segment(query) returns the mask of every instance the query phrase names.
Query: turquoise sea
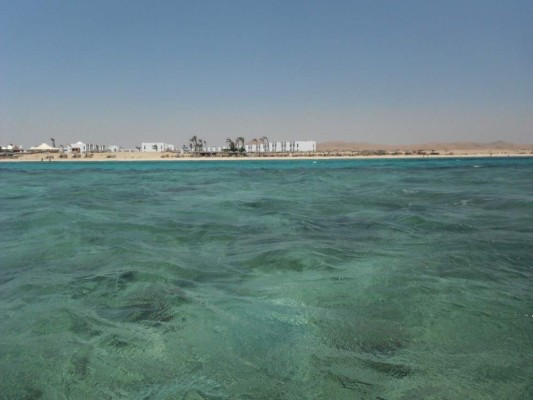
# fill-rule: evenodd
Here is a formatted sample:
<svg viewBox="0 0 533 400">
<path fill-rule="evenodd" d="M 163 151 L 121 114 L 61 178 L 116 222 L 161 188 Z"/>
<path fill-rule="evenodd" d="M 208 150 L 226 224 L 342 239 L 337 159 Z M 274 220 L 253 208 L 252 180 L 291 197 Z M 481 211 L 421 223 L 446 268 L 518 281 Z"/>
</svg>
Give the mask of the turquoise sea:
<svg viewBox="0 0 533 400">
<path fill-rule="evenodd" d="M 533 399 L 533 158 L 486 159 L 217 161 L 194 162 L 0 163 L 0 399 L 248 399 Z"/>
</svg>

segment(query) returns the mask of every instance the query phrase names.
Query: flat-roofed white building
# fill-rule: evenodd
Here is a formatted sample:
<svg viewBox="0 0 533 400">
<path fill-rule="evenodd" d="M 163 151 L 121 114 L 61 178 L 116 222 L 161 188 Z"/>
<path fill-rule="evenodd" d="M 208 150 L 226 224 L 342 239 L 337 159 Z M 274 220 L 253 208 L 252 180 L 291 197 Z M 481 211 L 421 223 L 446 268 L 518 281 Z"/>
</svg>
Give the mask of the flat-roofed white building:
<svg viewBox="0 0 533 400">
<path fill-rule="evenodd" d="M 89 142 L 88 147 L 89 152 L 107 152 L 108 150 L 108 146 L 103 144 L 94 144 L 90 143 Z"/>
<path fill-rule="evenodd" d="M 160 152 L 171 151 L 175 151 L 175 146 L 170 144 L 168 144 L 161 142 L 154 142 L 150 143 L 142 143 L 141 146 L 140 151 L 143 152 Z"/>
<path fill-rule="evenodd" d="M 88 150 L 87 144 L 84 143 L 80 141 L 79 141 L 75 143 L 67 146 L 67 152 L 82 153 L 86 153 Z"/>
<path fill-rule="evenodd" d="M 293 142 L 292 143 L 293 151 L 298 152 L 312 152 L 316 151 L 316 141 L 295 141 Z"/>
<path fill-rule="evenodd" d="M 70 153 L 70 152 L 77 153 L 100 152 L 105 152 L 109 150 L 107 145 L 90 143 L 84 143 L 80 141 L 78 142 L 73 144 L 69 144 L 67 147 L 66 151 Z"/>
<path fill-rule="evenodd" d="M 274 141 L 268 143 L 268 151 L 273 153 L 280 152 L 312 152 L 316 151 L 316 141 Z M 266 146 L 262 143 L 258 144 L 245 145 L 246 152 L 265 152 Z"/>
<path fill-rule="evenodd" d="M 257 144 L 245 145 L 244 147 L 247 153 L 248 152 L 263 152 L 265 151 L 265 147 L 263 143 L 259 143 L 261 144 Z"/>
</svg>

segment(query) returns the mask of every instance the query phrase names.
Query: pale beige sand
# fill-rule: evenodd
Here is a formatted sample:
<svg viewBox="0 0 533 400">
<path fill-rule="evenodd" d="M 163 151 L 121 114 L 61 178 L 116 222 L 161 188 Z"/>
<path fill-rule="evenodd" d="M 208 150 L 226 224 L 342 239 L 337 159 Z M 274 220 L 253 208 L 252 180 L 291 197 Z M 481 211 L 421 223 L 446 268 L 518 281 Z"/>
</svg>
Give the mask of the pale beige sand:
<svg viewBox="0 0 533 400">
<path fill-rule="evenodd" d="M 516 149 L 489 149 L 477 150 L 469 149 L 459 150 L 455 150 L 432 155 L 411 154 L 407 155 L 402 154 L 396 155 L 392 154 L 380 155 L 361 155 L 354 151 L 335 151 L 297 154 L 299 153 L 273 156 L 273 154 L 249 156 L 202 157 L 184 156 L 178 155 L 174 153 L 131 153 L 126 152 L 114 153 L 94 153 L 87 158 L 83 155 L 79 158 L 74 158 L 69 153 L 68 158 L 60 158 L 58 153 L 47 153 L 25 154 L 14 157 L 0 158 L 0 162 L 90 162 L 113 161 L 191 161 L 227 160 L 229 161 L 236 160 L 250 160 L 295 159 L 313 159 L 344 158 L 371 159 L 420 158 L 468 157 L 516 157 L 533 156 L 533 150 L 528 149 L 524 151 L 516 151 Z M 49 159 L 46 157 L 54 157 Z"/>
</svg>

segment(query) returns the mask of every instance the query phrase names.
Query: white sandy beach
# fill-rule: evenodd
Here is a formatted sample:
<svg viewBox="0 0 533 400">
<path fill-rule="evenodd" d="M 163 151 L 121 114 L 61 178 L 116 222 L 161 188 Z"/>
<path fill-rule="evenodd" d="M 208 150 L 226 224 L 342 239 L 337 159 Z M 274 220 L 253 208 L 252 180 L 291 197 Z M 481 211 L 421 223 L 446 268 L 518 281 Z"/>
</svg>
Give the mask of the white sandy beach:
<svg viewBox="0 0 533 400">
<path fill-rule="evenodd" d="M 268 154 L 240 156 L 202 156 L 182 155 L 174 153 L 153 153 L 131 152 L 103 153 L 92 153 L 87 156 L 83 155 L 79 158 L 74 158 L 71 153 L 62 159 L 58 153 L 45 153 L 23 154 L 0 158 L 0 162 L 91 162 L 114 161 L 211 161 L 266 160 L 305 159 L 335 159 L 340 158 L 363 159 L 397 159 L 420 158 L 441 158 L 474 157 L 533 157 L 533 151 L 523 151 L 495 149 L 481 150 L 456 150 L 452 152 L 435 154 L 406 154 L 361 155 L 356 152 L 335 152 L 297 153 L 278 155 L 272 153 Z"/>
</svg>

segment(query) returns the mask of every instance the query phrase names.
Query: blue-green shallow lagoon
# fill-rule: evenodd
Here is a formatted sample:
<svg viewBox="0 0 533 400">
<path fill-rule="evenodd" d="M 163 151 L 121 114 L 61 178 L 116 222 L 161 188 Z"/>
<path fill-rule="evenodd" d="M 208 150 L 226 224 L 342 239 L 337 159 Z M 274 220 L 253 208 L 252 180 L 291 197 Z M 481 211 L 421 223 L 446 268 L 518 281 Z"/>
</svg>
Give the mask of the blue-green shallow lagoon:
<svg viewBox="0 0 533 400">
<path fill-rule="evenodd" d="M 358 160 L 112 163 L 0 163 L 0 399 L 379 399 L 533 399 L 533 292 L 532 288 L 533 224 L 533 159 L 486 159 L 430 160 Z"/>
</svg>

